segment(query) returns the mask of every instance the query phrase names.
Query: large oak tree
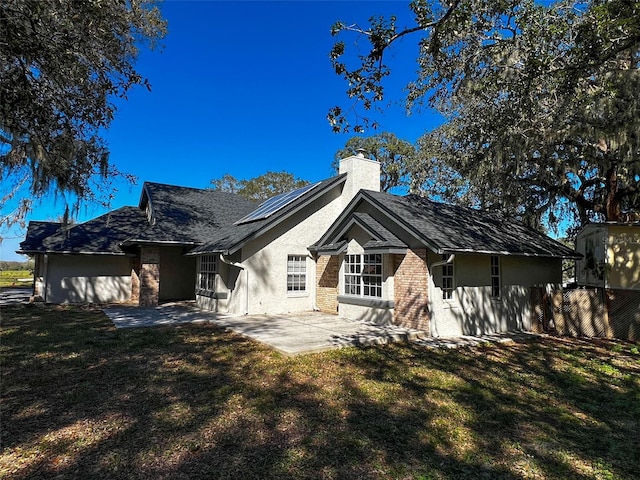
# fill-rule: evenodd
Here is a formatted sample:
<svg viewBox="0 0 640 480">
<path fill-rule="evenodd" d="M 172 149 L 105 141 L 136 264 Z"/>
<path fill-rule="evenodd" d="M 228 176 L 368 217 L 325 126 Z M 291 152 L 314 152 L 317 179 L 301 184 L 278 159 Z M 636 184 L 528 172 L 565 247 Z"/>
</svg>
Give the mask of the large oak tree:
<svg viewBox="0 0 640 480">
<path fill-rule="evenodd" d="M 560 1 L 546 6 L 529 0 L 455 0 L 448 3 L 424 0 L 410 3 L 415 24 L 398 29 L 395 19 L 372 19 L 367 29 L 337 23 L 333 30 L 338 36 L 356 32 L 369 40 L 369 51 L 350 66 L 344 58 L 349 58 L 345 43 L 338 41 L 332 52 L 333 68 L 349 82 L 348 96 L 358 99 L 366 111 L 384 98 L 383 82 L 390 70 L 385 61 L 387 52 L 401 38 L 414 38 L 420 47 L 415 78 L 406 88 L 407 107 L 425 104 L 438 110 L 448 121 L 419 141 L 422 159 L 413 177 L 414 187 L 452 201 L 514 213 L 533 225 L 580 225 L 591 220 L 622 220 L 634 218 L 640 208 L 640 2 L 625 0 Z M 348 112 L 336 106 L 329 116 L 335 130 L 351 129 Z M 373 121 L 365 116 L 355 130 Z"/>
<path fill-rule="evenodd" d="M 114 99 L 124 98 L 134 85 L 151 86 L 136 70 L 135 63 L 141 46 L 153 46 L 165 35 L 166 25 L 155 3 L 149 0 L 128 0 L 110 1 L 88 0 L 3 0 L 0 4 L 0 177 L 2 184 L 0 224 L 23 219 L 35 199 L 53 192 L 68 194 L 78 202 L 110 194 L 109 179 L 119 174 L 110 161 L 108 147 L 103 138 L 103 131 L 110 125 L 116 109 Z M 8 204 L 13 211 L 7 212 Z"/>
<path fill-rule="evenodd" d="M 237 194 L 247 199 L 259 202 L 263 201 L 271 197 L 300 188 L 311 183 L 296 177 L 292 174 L 284 171 L 278 172 L 269 171 L 264 174 L 250 179 L 245 179 L 239 180 L 227 173 L 220 178 L 211 180 L 212 189 L 219 190 L 225 192 Z"/>
<path fill-rule="evenodd" d="M 418 169 L 414 164 L 418 155 L 415 148 L 410 142 L 399 138 L 391 132 L 384 132 L 368 137 L 357 136 L 349 139 L 346 143 L 344 148 L 336 152 L 332 165 L 334 171 L 338 172 L 340 160 L 349 156 L 357 154 L 359 150 L 364 150 L 366 156 L 379 162 L 381 167 L 381 190 L 386 192 L 396 187 L 403 187 L 409 185 L 411 173 Z"/>
</svg>

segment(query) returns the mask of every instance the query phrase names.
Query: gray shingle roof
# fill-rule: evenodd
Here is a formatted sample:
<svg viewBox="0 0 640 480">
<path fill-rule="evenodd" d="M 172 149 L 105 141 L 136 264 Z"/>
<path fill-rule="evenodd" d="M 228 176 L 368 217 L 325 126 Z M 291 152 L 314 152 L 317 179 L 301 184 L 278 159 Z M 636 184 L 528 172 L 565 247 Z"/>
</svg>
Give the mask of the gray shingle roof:
<svg viewBox="0 0 640 480">
<path fill-rule="evenodd" d="M 406 249 L 408 246 L 394 234 L 381 224 L 374 218 L 370 215 L 366 213 L 354 212 L 353 217 L 359 222 L 368 230 L 374 233 L 374 239 L 363 245 L 365 251 L 377 249 L 391 249 L 395 248 L 400 249 Z"/>
<path fill-rule="evenodd" d="M 20 253 L 38 252 L 42 247 L 42 241 L 47 237 L 57 232 L 63 224 L 59 222 L 33 221 L 30 221 L 27 228 L 27 232 L 24 241 L 20 243 Z"/>
<path fill-rule="evenodd" d="M 579 254 L 549 237 L 518 222 L 487 212 L 439 203 L 415 195 L 399 196 L 381 192 L 362 190 L 320 240 L 311 248 L 320 252 L 331 250 L 345 238 L 339 238 L 348 223 L 356 219 L 369 225 L 369 230 L 377 233 L 372 241 L 366 244 L 364 249 L 389 248 L 402 248 L 407 246 L 397 238 L 398 230 L 406 232 L 422 244 L 437 253 L 476 253 L 506 255 L 578 258 Z M 372 215 L 357 211 L 361 202 L 366 202 L 375 208 Z M 379 223 L 384 216 L 396 225 L 392 232 Z"/>
<path fill-rule="evenodd" d="M 63 229 L 57 224 L 50 222 L 31 222 L 25 241 L 21 245 L 24 253 L 51 252 L 96 253 L 122 254 L 127 247 L 141 243 L 163 244 L 168 243 L 195 246 L 207 244 L 193 251 L 225 251 L 255 237 L 301 207 L 342 182 L 345 176 L 341 175 L 326 180 L 267 219 L 235 226 L 234 222 L 256 209 L 258 204 L 237 195 L 210 189 L 199 189 L 149 182 L 145 182 L 139 207 L 124 207 L 82 224 Z M 145 208 L 150 205 L 153 223 L 149 223 Z"/>
<path fill-rule="evenodd" d="M 124 254 L 119 245 L 124 240 L 147 225 L 147 220 L 143 211 L 136 207 L 122 207 L 84 223 L 65 227 L 58 226 L 55 233 L 37 239 L 37 235 L 30 236 L 28 232 L 26 241 L 21 244 L 23 251 L 27 252 L 26 246 L 32 247 L 28 252 L 32 253 L 41 252 L 95 253 Z"/>
<path fill-rule="evenodd" d="M 232 225 L 234 221 L 255 209 L 257 204 L 235 194 L 209 189 L 198 189 L 157 183 L 145 182 L 141 204 L 143 209 L 149 201 L 152 206 L 154 223 L 129 238 L 126 243 L 165 243 L 200 244 L 217 235 L 219 231 Z"/>
<path fill-rule="evenodd" d="M 410 195 L 402 197 L 379 192 L 363 191 L 363 196 L 399 223 L 408 231 L 422 240 L 429 246 L 440 253 L 460 253 L 467 252 L 554 257 L 577 257 L 576 252 L 543 234 L 516 221 L 491 213 L 468 208 L 437 203 L 416 195 Z"/>
<path fill-rule="evenodd" d="M 279 223 L 291 213 L 296 211 L 304 205 L 323 195 L 327 191 L 342 183 L 347 176 L 343 174 L 328 179 L 321 182 L 315 187 L 282 208 L 267 218 L 249 223 L 245 223 L 238 225 L 231 224 L 224 228 L 217 229 L 210 237 L 206 243 L 191 250 L 189 254 L 218 253 L 224 253 L 239 248 L 247 241 L 259 235 L 273 226 Z"/>
<path fill-rule="evenodd" d="M 26 253 L 49 252 L 96 253 L 124 254 L 123 246 L 134 245 L 138 243 L 174 243 L 188 245 L 202 244 L 241 217 L 256 208 L 256 204 L 237 195 L 210 189 L 197 189 L 149 182 L 145 182 L 140 207 L 123 207 L 91 220 L 85 223 L 64 228 L 59 223 L 47 222 L 30 222 L 25 241 L 21 245 L 21 251 Z M 151 202 L 154 223 L 150 224 L 144 209 Z"/>
</svg>

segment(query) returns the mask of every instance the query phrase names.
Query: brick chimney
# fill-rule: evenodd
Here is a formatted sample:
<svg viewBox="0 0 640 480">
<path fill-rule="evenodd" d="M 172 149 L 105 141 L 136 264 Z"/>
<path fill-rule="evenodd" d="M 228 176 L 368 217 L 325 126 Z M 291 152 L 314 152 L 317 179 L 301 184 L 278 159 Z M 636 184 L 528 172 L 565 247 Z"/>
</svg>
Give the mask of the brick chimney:
<svg viewBox="0 0 640 480">
<path fill-rule="evenodd" d="M 380 191 L 380 163 L 365 157 L 366 152 L 362 149 L 358 149 L 356 154 L 348 157 L 341 160 L 339 166 L 339 174 L 347 173 L 347 176 L 342 195 L 345 207 L 349 202 L 361 189 L 377 191 Z"/>
</svg>

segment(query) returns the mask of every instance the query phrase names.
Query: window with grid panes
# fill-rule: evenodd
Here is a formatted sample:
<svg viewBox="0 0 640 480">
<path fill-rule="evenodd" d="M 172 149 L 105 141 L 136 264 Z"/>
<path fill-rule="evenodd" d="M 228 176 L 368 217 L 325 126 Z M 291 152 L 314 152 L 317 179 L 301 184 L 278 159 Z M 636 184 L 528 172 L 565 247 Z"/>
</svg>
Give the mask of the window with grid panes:
<svg viewBox="0 0 640 480">
<path fill-rule="evenodd" d="M 306 257 L 298 255 L 289 255 L 287 261 L 287 292 L 293 293 L 306 291 Z"/>
<path fill-rule="evenodd" d="M 442 299 L 449 300 L 453 298 L 454 282 L 454 267 L 453 263 L 447 263 L 442 266 Z M 447 260 L 448 256 L 446 254 L 442 256 L 442 260 Z"/>
<path fill-rule="evenodd" d="M 361 255 L 351 254 L 346 254 L 344 262 L 344 293 L 347 295 L 351 295 L 360 296 L 361 294 L 360 276 L 362 267 L 361 262 Z"/>
<path fill-rule="evenodd" d="M 378 298 L 382 298 L 382 254 L 349 254 L 345 255 L 344 268 L 344 293 L 347 295 Z"/>
<path fill-rule="evenodd" d="M 501 283 L 500 278 L 500 260 L 498 256 L 491 256 L 491 292 L 492 298 L 500 298 Z"/>
<path fill-rule="evenodd" d="M 202 290 L 213 292 L 215 291 L 215 278 L 218 268 L 216 255 L 205 255 L 200 257 L 200 261 L 198 279 L 198 288 Z"/>
</svg>

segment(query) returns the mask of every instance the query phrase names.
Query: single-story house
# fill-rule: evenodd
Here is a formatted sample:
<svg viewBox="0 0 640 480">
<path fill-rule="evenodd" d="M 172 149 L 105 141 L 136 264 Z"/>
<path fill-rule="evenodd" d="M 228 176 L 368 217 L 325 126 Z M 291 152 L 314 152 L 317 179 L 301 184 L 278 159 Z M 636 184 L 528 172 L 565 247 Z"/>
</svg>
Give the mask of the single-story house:
<svg viewBox="0 0 640 480">
<path fill-rule="evenodd" d="M 230 193 L 145 182 L 138 207 L 124 207 L 79 225 L 66 226 L 43 222 L 31 222 L 19 253 L 36 256 L 35 294 L 52 303 L 79 302 L 132 302 L 148 307 L 167 300 L 194 300 L 200 308 L 234 314 L 283 313 L 319 310 L 351 318 L 423 328 L 438 337 L 531 328 L 531 286 L 562 283 L 562 258 L 578 258 L 578 253 L 526 226 L 490 213 L 436 203 L 417 196 L 399 196 L 380 192 L 380 165 L 360 153 L 340 161 L 339 175 L 269 199 L 258 205 Z"/>
<path fill-rule="evenodd" d="M 582 228 L 576 238 L 576 250 L 584 256 L 576 262 L 576 282 L 581 286 L 640 291 L 640 223 L 630 223 L 608 222 L 589 224 Z"/>
</svg>

